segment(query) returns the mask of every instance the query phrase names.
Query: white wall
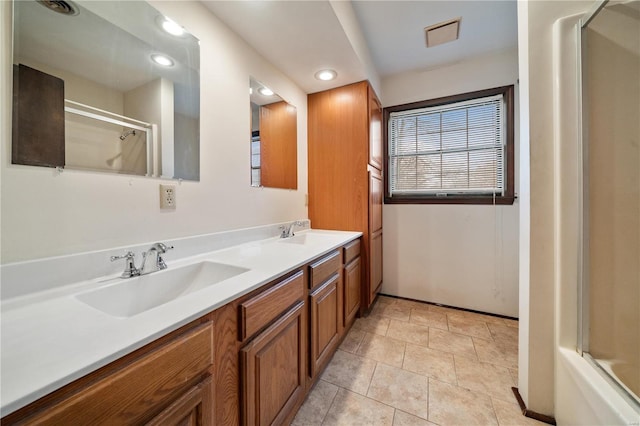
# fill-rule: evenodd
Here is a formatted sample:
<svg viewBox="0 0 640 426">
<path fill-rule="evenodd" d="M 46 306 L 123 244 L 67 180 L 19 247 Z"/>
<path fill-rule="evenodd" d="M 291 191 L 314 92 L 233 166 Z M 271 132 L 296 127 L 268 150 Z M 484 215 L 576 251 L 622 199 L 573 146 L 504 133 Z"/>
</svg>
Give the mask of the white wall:
<svg viewBox="0 0 640 426">
<path fill-rule="evenodd" d="M 1 263 L 5 263 L 192 235 L 246 227 L 308 217 L 304 197 L 307 191 L 306 94 L 225 26 L 200 3 L 189 1 L 152 1 L 152 5 L 184 26 L 201 40 L 201 85 L 200 182 L 176 182 L 178 203 L 176 211 L 160 211 L 159 206 L 159 179 L 73 171 L 65 171 L 60 175 L 54 169 L 11 165 L 11 35 L 11 2 L 0 2 L 0 20 L 3 33 L 0 55 L 2 65 L 0 85 L 2 110 L 0 115 L 1 143 Z M 250 75 L 267 84 L 298 108 L 298 190 L 263 189 L 250 187 L 249 102 L 248 84 Z"/>
<path fill-rule="evenodd" d="M 530 282 L 529 278 L 530 268 L 530 156 L 529 125 L 529 77 L 528 54 L 528 8 L 525 2 L 518 2 L 517 6 L 518 24 L 518 37 L 519 99 L 520 116 L 519 149 L 520 153 L 519 172 L 519 288 L 519 339 L 518 362 L 518 387 L 520 394 L 524 401 L 528 401 L 529 353 L 529 294 Z"/>
<path fill-rule="evenodd" d="M 518 316 L 518 201 L 511 206 L 469 205 L 415 205 L 385 204 L 383 210 L 384 242 L 383 293 L 516 317 Z M 518 123 L 518 57 L 516 49 L 496 52 L 451 65 L 430 70 L 406 73 L 382 79 L 385 107 L 507 85 L 515 84 L 515 156 L 516 193 L 518 189 L 519 130 Z"/>
<path fill-rule="evenodd" d="M 554 372 L 555 368 L 554 333 L 556 294 L 554 284 L 558 270 L 559 256 L 556 245 L 559 224 L 553 219 L 558 207 L 553 201 L 559 196 L 560 178 L 556 172 L 557 158 L 555 150 L 563 146 L 561 141 L 555 141 L 553 113 L 554 109 L 554 85 L 558 84 L 558 77 L 553 70 L 553 24 L 558 18 L 585 11 L 593 3 L 589 1 L 536 1 L 523 4 L 526 9 L 527 19 L 518 21 L 528 35 L 527 45 L 529 88 L 530 196 L 530 265 L 528 293 L 523 295 L 529 306 L 529 316 L 526 321 L 528 340 L 520 342 L 520 348 L 529 349 L 526 360 L 527 378 L 520 376 L 519 385 L 528 408 L 539 413 L 550 415 L 555 414 L 554 397 Z"/>
</svg>

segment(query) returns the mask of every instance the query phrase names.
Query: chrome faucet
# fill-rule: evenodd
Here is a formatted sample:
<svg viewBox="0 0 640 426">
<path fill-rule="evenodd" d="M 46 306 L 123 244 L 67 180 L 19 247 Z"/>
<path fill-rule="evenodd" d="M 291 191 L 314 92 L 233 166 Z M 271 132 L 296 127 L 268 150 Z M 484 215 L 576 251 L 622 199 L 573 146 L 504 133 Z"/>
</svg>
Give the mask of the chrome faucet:
<svg viewBox="0 0 640 426">
<path fill-rule="evenodd" d="M 162 270 L 168 268 L 162 256 L 166 251 L 175 248 L 172 246 L 168 246 L 163 243 L 154 243 L 147 251 L 143 252 L 143 260 L 140 268 L 136 268 L 134 259 L 135 255 L 133 252 L 129 251 L 123 255 L 117 256 L 111 256 L 111 262 L 121 259 L 125 259 L 125 269 L 121 275 L 121 278 L 130 278 Z M 155 261 L 154 269 L 145 272 L 146 260 L 151 253 L 155 253 L 156 258 Z"/>
<path fill-rule="evenodd" d="M 168 246 L 163 243 L 158 242 L 152 245 L 147 251 L 143 252 L 143 259 L 142 264 L 139 270 L 140 275 L 146 274 L 166 269 L 167 266 L 162 256 L 166 251 L 175 248 L 172 246 Z M 145 271 L 145 267 L 148 256 L 153 253 L 155 253 L 156 261 L 153 269 L 147 272 Z"/>
<path fill-rule="evenodd" d="M 280 238 L 289 238 L 294 236 L 295 235 L 293 231 L 294 226 L 304 226 L 304 222 L 302 221 L 295 221 L 287 225 L 282 225 L 278 228 L 282 231 L 281 232 Z"/>
</svg>

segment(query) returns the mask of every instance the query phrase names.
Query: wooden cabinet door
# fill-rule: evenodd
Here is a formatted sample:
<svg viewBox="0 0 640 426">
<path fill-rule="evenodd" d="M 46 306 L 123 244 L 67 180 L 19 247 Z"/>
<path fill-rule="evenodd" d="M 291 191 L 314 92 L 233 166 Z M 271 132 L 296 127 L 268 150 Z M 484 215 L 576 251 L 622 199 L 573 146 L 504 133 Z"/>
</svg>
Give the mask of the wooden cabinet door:
<svg viewBox="0 0 640 426">
<path fill-rule="evenodd" d="M 372 88 L 369 85 L 369 164 L 382 171 L 383 165 L 382 119 L 382 107 Z"/>
<path fill-rule="evenodd" d="M 283 315 L 280 319 L 261 333 L 240 351 L 241 359 L 243 425 L 260 425 L 283 424 L 292 419 L 294 408 L 300 404 L 305 395 L 306 380 L 305 376 L 306 348 L 306 317 L 304 313 L 305 302 L 300 302 Z"/>
<path fill-rule="evenodd" d="M 360 257 L 357 257 L 345 266 L 344 283 L 344 326 L 347 327 L 355 318 L 360 306 L 361 288 L 361 268 Z"/>
<path fill-rule="evenodd" d="M 369 171 L 369 222 L 370 232 L 374 233 L 382 229 L 383 188 L 383 183 L 382 176 L 374 171 Z"/>
<path fill-rule="evenodd" d="M 327 282 L 310 294 L 310 346 L 311 350 L 310 359 L 310 377 L 313 379 L 329 360 L 337 344 L 339 339 L 341 316 L 342 311 L 339 303 L 341 298 L 338 297 L 339 289 L 340 274 L 336 272 Z"/>
<path fill-rule="evenodd" d="M 383 256 L 382 255 L 383 246 L 382 241 L 382 230 L 370 235 L 370 269 L 369 304 L 370 306 L 380 289 L 383 274 L 382 265 Z"/>
<path fill-rule="evenodd" d="M 24 65 L 14 65 L 13 108 L 12 163 L 17 164 L 52 167 L 65 167 L 65 122 L 64 99 L 64 80 Z"/>
<path fill-rule="evenodd" d="M 61 389 L 26 408 L 24 412 L 20 411 L 2 419 L 2 425 L 17 424 L 60 425 L 84 425 L 141 424 L 171 402 L 184 395 L 190 383 L 197 383 L 213 364 L 213 323 L 205 322 L 195 327 L 183 332 L 174 338 L 167 339 L 160 345 L 143 348 Z"/>
<path fill-rule="evenodd" d="M 173 403 L 150 421 L 146 426 L 211 426 L 214 424 L 213 401 L 213 383 L 210 375 L 207 378 L 186 392 Z"/>
</svg>

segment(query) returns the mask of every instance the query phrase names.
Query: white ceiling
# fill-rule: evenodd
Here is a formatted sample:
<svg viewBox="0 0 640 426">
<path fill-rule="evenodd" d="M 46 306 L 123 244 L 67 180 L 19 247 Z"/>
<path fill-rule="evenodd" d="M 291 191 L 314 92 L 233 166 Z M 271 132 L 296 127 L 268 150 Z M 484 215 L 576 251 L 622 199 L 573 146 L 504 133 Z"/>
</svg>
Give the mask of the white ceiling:
<svg viewBox="0 0 640 426">
<path fill-rule="evenodd" d="M 517 22 L 516 1 L 354 1 L 352 3 L 371 52 L 373 60 L 381 77 L 395 74 L 411 70 L 431 68 L 498 50 L 503 50 L 517 47 Z M 458 41 L 456 41 L 426 49 L 424 28 L 445 21 L 454 19 L 462 16 Z"/>
<path fill-rule="evenodd" d="M 413 70 L 429 69 L 487 53 L 517 47 L 517 20 L 515 0 L 483 1 L 449 1 L 399 1 L 395 0 L 361 1 L 351 2 L 357 25 L 366 42 L 378 78 Z M 308 93 L 320 91 L 373 77 L 353 36 L 354 27 L 345 28 L 350 22 L 342 7 L 336 7 L 334 2 L 327 0 L 301 1 L 231 1 L 201 0 L 205 5 L 234 31 Z M 459 40 L 427 49 L 424 38 L 424 27 L 462 16 Z M 323 68 L 332 68 L 338 72 L 338 78 L 331 82 L 322 82 L 314 79 L 314 73 Z"/>
</svg>

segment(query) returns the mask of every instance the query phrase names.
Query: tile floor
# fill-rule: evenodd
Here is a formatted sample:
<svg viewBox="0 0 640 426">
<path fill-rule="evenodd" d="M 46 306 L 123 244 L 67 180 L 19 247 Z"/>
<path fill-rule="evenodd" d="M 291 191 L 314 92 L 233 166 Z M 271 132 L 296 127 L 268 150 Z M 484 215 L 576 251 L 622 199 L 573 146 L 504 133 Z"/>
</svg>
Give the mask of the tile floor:
<svg viewBox="0 0 640 426">
<path fill-rule="evenodd" d="M 411 301 L 381 296 L 368 317 L 358 318 L 293 421 L 293 425 L 396 425 L 461 425 L 545 425 L 522 415 L 510 387 L 517 385 L 517 357 L 518 322 L 500 318 Z"/>
</svg>

